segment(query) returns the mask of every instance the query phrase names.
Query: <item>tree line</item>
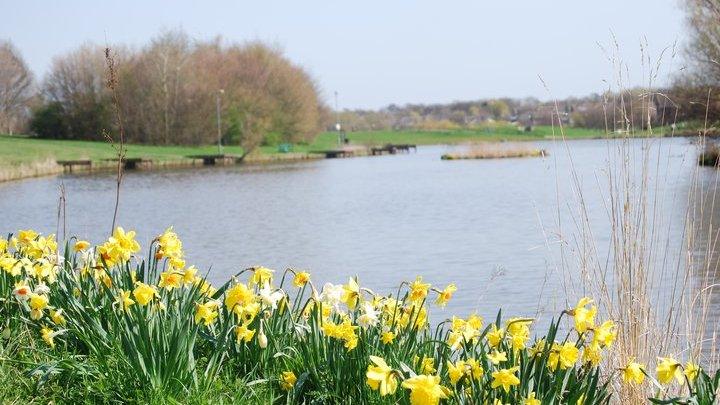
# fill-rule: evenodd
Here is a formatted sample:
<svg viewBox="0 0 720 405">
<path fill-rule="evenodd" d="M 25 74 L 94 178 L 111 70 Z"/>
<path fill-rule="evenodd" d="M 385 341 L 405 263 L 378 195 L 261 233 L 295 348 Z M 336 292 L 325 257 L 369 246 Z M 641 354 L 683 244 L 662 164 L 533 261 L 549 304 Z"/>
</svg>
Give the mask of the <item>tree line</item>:
<svg viewBox="0 0 720 405">
<path fill-rule="evenodd" d="M 194 41 L 182 31 L 162 32 L 139 50 L 119 45 L 112 47 L 118 68 L 118 96 L 128 141 L 152 144 L 209 144 L 217 142 L 216 103 L 220 100 L 221 118 L 221 135 L 225 144 L 240 144 L 249 152 L 263 144 L 309 142 L 321 129 L 334 130 L 335 119 L 320 97 L 317 83 L 303 68 L 293 63 L 278 49 L 259 42 L 225 44 L 220 40 Z M 556 101 L 503 98 L 427 105 L 423 104 L 392 105 L 376 110 L 345 110 L 338 113 L 344 130 L 450 130 L 485 126 L 488 121 L 510 121 L 522 127 L 558 123 L 580 127 L 619 131 L 629 126 L 613 101 L 623 96 L 634 105 L 647 107 L 631 125 L 636 128 L 688 122 L 716 124 L 720 121 L 720 0 L 684 0 L 689 35 L 684 51 L 687 68 L 676 74 L 664 89 L 628 89 L 622 94 L 608 92 Z M 18 50 L 9 43 L 0 41 L 0 133 L 29 132 L 36 136 L 52 138 L 102 140 L 104 131 L 117 131 L 111 97 L 106 85 L 106 65 L 102 46 L 86 43 L 73 51 L 55 58 L 47 75 L 37 84 Z"/>
<path fill-rule="evenodd" d="M 116 91 L 127 142 L 164 145 L 199 145 L 216 143 L 218 135 L 216 116 L 218 105 L 221 113 L 221 135 L 223 143 L 242 145 L 247 154 L 263 144 L 310 142 L 319 132 L 323 118 L 329 114 L 322 101 L 317 83 L 302 67 L 290 61 L 279 49 L 260 42 L 224 44 L 219 38 L 208 41 L 194 41 L 181 31 L 166 31 L 155 37 L 145 46 L 136 50 L 126 46 L 110 46 L 116 67 Z M 117 131 L 117 121 L 113 112 L 113 97 L 107 85 L 107 66 L 103 46 L 87 43 L 68 53 L 55 57 L 48 73 L 41 83 L 34 86 L 32 76 L 17 50 L 7 42 L 0 49 L 0 98 L 0 132 L 9 133 L 26 130 L 39 137 L 63 139 L 102 140 L 105 132 Z M 6 73 L 5 64 L 11 64 L 15 82 L 21 81 L 23 85 L 7 85 L 18 89 L 13 92 L 3 91 Z M 5 101 L 5 94 L 20 93 L 10 102 Z M 26 127 L 21 126 L 24 113 Z"/>
</svg>

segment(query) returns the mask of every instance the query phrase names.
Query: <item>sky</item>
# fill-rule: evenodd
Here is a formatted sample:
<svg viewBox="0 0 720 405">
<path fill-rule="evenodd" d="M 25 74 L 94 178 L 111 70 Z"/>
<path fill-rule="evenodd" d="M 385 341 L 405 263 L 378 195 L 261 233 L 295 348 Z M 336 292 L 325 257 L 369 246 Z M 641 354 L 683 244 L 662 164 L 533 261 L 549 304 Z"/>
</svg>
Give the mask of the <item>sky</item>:
<svg viewBox="0 0 720 405">
<path fill-rule="evenodd" d="M 0 39 L 10 39 L 21 52 L 39 80 L 49 69 L 53 56 L 67 52 L 87 41 L 99 43 L 122 43 L 140 47 L 164 29 L 182 28 L 194 39 L 208 39 L 220 35 L 227 41 L 263 40 L 280 47 L 290 59 L 306 68 L 317 81 L 327 102 L 333 104 L 333 93 L 337 90 L 340 108 L 379 108 L 390 104 L 435 103 L 498 97 L 536 97 L 543 100 L 585 95 L 607 89 L 616 71 L 610 58 L 615 55 L 626 64 L 629 85 L 647 84 L 649 73 L 647 58 L 654 64 L 667 48 L 655 84 L 663 85 L 683 67 L 681 50 L 685 35 L 684 16 L 678 0 L 518 0 L 514 1 L 482 0 L 407 1 L 403 0 L 323 1 L 192 1 L 186 0 L 162 1 L 140 0 L 110 1 L 84 0 L 0 0 L 0 13 L 4 16 L 0 29 Z M 619 52 L 613 51 L 613 36 L 617 41 Z M 647 43 L 646 52 L 641 51 L 641 43 Z"/>
</svg>

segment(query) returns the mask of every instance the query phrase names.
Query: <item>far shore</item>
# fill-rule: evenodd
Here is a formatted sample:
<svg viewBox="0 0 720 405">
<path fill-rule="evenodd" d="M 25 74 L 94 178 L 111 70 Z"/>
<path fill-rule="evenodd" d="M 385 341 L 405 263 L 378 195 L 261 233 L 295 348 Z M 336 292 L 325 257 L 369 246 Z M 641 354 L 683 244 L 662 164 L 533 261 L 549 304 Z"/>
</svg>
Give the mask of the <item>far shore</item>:
<svg viewBox="0 0 720 405">
<path fill-rule="evenodd" d="M 28 178 L 61 174 L 65 172 L 90 172 L 114 170 L 117 166 L 115 150 L 107 142 L 41 139 L 25 136 L 0 135 L 0 182 Z M 364 148 L 389 144 L 435 145 L 483 142 L 514 142 L 537 141 L 561 138 L 559 129 L 548 126 L 538 126 L 529 132 L 506 126 L 496 128 L 438 131 L 363 131 L 346 133 L 348 144 L 354 148 L 355 156 L 362 156 Z M 203 166 L 203 160 L 196 157 L 202 155 L 218 155 L 217 145 L 196 146 L 127 145 L 127 159 L 146 159 L 149 163 L 138 169 L 145 170 Z M 346 146 L 338 146 L 338 134 L 333 132 L 326 132 L 318 135 L 314 142 L 307 144 L 284 146 L 282 153 L 279 146 L 262 146 L 239 162 L 247 164 L 317 159 L 326 157 L 320 152 L 339 149 Z M 627 134 L 605 134 L 597 130 L 578 128 L 565 128 L 564 139 L 603 139 L 627 136 Z M 243 154 L 243 148 L 231 145 L 222 147 L 222 154 L 228 157 L 227 164 Z M 681 133 L 666 131 L 661 129 L 656 136 L 697 136 L 697 131 L 686 130 Z M 91 166 L 78 165 L 71 167 L 58 164 L 59 161 L 91 161 Z M 637 134 L 638 138 L 648 134 Z"/>
</svg>

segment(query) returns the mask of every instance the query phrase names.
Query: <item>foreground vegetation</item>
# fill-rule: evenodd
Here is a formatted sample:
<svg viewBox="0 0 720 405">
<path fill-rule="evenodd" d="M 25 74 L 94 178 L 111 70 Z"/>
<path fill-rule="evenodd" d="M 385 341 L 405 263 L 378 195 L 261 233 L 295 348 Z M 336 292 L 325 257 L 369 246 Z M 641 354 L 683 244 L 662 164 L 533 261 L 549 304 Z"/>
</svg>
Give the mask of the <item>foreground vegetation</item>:
<svg viewBox="0 0 720 405">
<path fill-rule="evenodd" d="M 60 252 L 54 239 L 27 229 L 0 241 L 0 372 L 0 396 L 10 402 L 247 402 L 335 403 L 340 402 L 433 404 L 446 403 L 502 404 L 609 403 L 613 397 L 611 382 L 615 380 L 669 403 L 713 403 L 720 373 L 712 378 L 692 360 L 682 363 L 670 357 L 659 359 L 654 373 L 631 358 L 621 370 L 605 369 L 603 358 L 613 349 L 618 327 L 613 320 L 600 321 L 598 311 L 590 298 L 581 298 L 576 307 L 560 312 L 542 336 L 532 335 L 533 319 L 497 317 L 488 323 L 475 313 L 431 324 L 429 302 L 444 307 L 457 289 L 453 283 L 438 290 L 419 277 L 415 281 L 402 283 L 395 294 L 383 296 L 363 287 L 356 277 L 344 284 L 316 286 L 307 272 L 289 269 L 281 273 L 262 267 L 246 268 L 217 289 L 184 261 L 181 242 L 171 228 L 153 240 L 145 261 L 135 256 L 141 251 L 134 234 L 118 227 L 107 241 L 95 247 L 83 240 L 73 240 Z"/>
</svg>

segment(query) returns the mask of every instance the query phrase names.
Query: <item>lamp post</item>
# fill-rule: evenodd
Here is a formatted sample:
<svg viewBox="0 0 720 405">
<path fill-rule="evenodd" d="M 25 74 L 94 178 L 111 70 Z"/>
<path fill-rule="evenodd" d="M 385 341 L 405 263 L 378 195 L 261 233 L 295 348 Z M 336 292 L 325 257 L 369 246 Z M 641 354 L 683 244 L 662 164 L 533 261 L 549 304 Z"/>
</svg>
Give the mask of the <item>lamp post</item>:
<svg viewBox="0 0 720 405">
<path fill-rule="evenodd" d="M 341 144 L 341 126 L 339 118 L 338 99 L 338 92 L 336 91 L 334 92 L 335 100 L 336 123 L 335 127 L 338 134 L 337 138 L 339 147 Z"/>
<path fill-rule="evenodd" d="M 220 96 L 224 93 L 224 89 L 219 89 L 216 95 L 216 101 L 217 123 L 217 127 L 218 155 L 222 155 L 222 151 L 221 136 L 222 138 L 221 129 L 221 100 Z"/>
</svg>

